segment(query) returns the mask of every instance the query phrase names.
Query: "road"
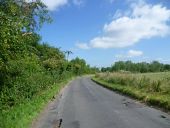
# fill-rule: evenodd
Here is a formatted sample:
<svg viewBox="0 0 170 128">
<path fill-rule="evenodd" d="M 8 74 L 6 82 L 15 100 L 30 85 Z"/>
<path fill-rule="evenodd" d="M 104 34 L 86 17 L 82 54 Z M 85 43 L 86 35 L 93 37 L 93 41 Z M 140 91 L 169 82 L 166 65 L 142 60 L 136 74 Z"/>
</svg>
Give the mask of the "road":
<svg viewBox="0 0 170 128">
<path fill-rule="evenodd" d="M 70 85 L 65 88 L 60 96 L 60 100 L 54 101 L 46 111 L 36 123 L 34 127 L 37 128 L 57 128 L 58 119 L 62 119 L 62 123 L 61 127 L 64 128 L 170 128 L 170 115 L 160 111 L 153 108 L 148 107 L 136 101 L 129 98 L 108 90 L 102 87 L 91 81 L 89 77 L 83 77 L 77 79 L 70 83 Z"/>
</svg>

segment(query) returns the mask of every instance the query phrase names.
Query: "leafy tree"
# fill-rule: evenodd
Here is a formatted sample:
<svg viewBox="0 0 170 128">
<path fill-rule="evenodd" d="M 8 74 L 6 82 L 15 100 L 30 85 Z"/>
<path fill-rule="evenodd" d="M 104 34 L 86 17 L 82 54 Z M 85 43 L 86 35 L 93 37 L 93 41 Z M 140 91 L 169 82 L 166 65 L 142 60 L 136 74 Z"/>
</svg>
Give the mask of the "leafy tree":
<svg viewBox="0 0 170 128">
<path fill-rule="evenodd" d="M 6 128 L 9 121 L 6 115 L 11 115 L 11 119 L 15 119 L 14 117 L 15 115 L 10 113 L 11 108 L 19 107 L 17 106 L 31 101 L 33 98 L 41 96 L 43 91 L 45 91 L 55 85 L 59 82 L 69 78 L 74 75 L 79 75 L 91 73 L 95 73 L 98 69 L 94 67 L 92 68 L 88 65 L 87 65 L 85 60 L 78 58 L 68 61 L 68 57 L 73 52 L 69 51 L 63 52 L 58 48 L 53 47 L 41 42 L 41 37 L 37 33 L 37 31 L 45 21 L 49 22 L 50 20 L 46 6 L 39 0 L 35 0 L 32 2 L 26 2 L 26 0 L 0 0 L 0 50 L 0 110 L 3 110 L 0 116 L 0 127 Z"/>
<path fill-rule="evenodd" d="M 5 62 L 10 59 L 16 54 L 14 53 L 22 52 L 25 50 L 27 43 L 32 42 L 36 42 L 35 39 L 37 39 L 37 35 L 33 32 L 36 30 L 46 21 L 50 22 L 50 17 L 48 16 L 48 12 L 45 5 L 39 0 L 37 0 L 33 2 L 27 2 L 24 0 L 1 0 L 0 3 L 0 29 L 1 27 L 0 34 L 0 39 L 1 37 L 0 44 L 0 48 L 1 54 L 0 58 Z"/>
<path fill-rule="evenodd" d="M 1 0 L 0 3 L 0 40 L 0 71 L 1 83 L 2 85 L 5 78 L 6 80 L 7 65 L 8 61 L 12 60 L 19 59 L 21 55 L 22 56 L 30 54 L 26 51 L 29 50 L 34 50 L 29 46 L 34 44 L 28 44 L 30 43 L 36 43 L 33 45 L 37 45 L 36 44 L 40 38 L 39 37 L 34 31 L 38 28 L 46 21 L 50 22 L 50 18 L 46 7 L 40 0 L 36 0 L 32 2 L 27 2 L 24 0 Z"/>
<path fill-rule="evenodd" d="M 165 64 L 163 67 L 164 70 L 166 71 L 170 71 L 170 64 Z"/>
<path fill-rule="evenodd" d="M 153 61 L 150 66 L 150 71 L 153 72 L 158 72 L 162 71 L 163 66 L 162 65 L 162 64 L 157 61 Z"/>
<path fill-rule="evenodd" d="M 115 62 L 115 64 L 114 64 L 112 69 L 116 70 L 114 71 L 125 70 L 125 63 L 122 61 L 117 61 L 119 62 Z"/>
<path fill-rule="evenodd" d="M 103 67 L 101 68 L 101 72 L 105 72 L 110 71 L 111 72 L 113 70 L 117 70 L 112 68 L 114 67 L 105 67 L 107 68 Z"/>
<path fill-rule="evenodd" d="M 111 71 L 118 71 L 122 70 L 126 71 L 137 72 L 145 73 L 146 72 L 155 72 L 170 71 L 170 65 L 168 64 L 163 64 L 157 61 L 154 61 L 150 63 L 145 62 L 135 63 L 131 62 L 133 61 L 117 61 L 119 62 L 115 62 L 111 67 L 102 67 L 101 70 L 102 72 Z"/>
</svg>

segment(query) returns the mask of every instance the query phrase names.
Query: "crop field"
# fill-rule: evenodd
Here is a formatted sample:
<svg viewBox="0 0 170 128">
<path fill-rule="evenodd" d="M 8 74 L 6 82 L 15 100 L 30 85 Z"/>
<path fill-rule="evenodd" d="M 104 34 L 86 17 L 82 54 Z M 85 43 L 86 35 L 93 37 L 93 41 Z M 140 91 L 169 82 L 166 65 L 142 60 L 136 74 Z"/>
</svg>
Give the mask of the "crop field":
<svg viewBox="0 0 170 128">
<path fill-rule="evenodd" d="M 144 76 L 149 78 L 153 80 L 162 80 L 166 78 L 170 78 L 170 72 L 160 72 L 156 73 L 140 73 L 132 74 L 132 75 L 140 78 Z"/>
<path fill-rule="evenodd" d="M 170 72 L 160 72 L 158 73 L 146 73 L 132 74 L 132 77 L 137 78 L 137 80 L 140 80 L 138 81 L 145 79 L 145 77 L 147 81 L 148 79 L 148 85 L 146 80 L 146 85 L 150 86 L 154 86 L 153 83 L 158 83 L 161 85 L 158 85 L 160 89 L 159 91 L 161 92 L 165 92 L 170 93 Z"/>
<path fill-rule="evenodd" d="M 108 73 L 102 73 L 96 74 L 96 76 L 92 79 L 95 81 L 112 90 L 114 90 L 130 96 L 140 100 L 150 105 L 151 105 L 162 108 L 162 109 L 166 110 L 170 110 L 170 72 L 149 73 L 140 73 L 120 72 L 116 72 L 112 73 L 106 72 Z"/>
</svg>

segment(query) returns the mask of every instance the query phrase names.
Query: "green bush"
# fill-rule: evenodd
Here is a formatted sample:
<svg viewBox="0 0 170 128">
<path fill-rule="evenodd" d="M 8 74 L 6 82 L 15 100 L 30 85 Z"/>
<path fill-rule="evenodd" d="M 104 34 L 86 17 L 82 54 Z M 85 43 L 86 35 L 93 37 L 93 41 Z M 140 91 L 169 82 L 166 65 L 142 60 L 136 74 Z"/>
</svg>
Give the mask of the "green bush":
<svg viewBox="0 0 170 128">
<path fill-rule="evenodd" d="M 85 60 L 78 58 L 78 57 L 68 62 L 68 54 L 66 60 L 65 54 L 66 52 L 61 51 L 60 48 L 51 47 L 47 44 L 42 44 L 40 35 L 38 35 L 37 30 L 45 21 L 50 22 L 51 18 L 49 17 L 47 8 L 40 0 L 36 0 L 31 2 L 26 2 L 22 0 L 19 1 L 15 0 L 0 0 L 0 39 L 0 109 L 4 115 L 6 115 L 7 110 L 9 112 L 7 116 L 2 116 L 0 113 L 0 128 L 3 124 L 5 126 L 2 128 L 14 127 L 18 128 L 18 127 L 22 126 L 22 122 L 18 122 L 18 115 L 22 115 L 19 111 L 10 113 L 14 107 L 17 111 L 20 106 L 25 112 L 25 108 L 21 107 L 25 104 L 28 104 L 27 109 L 31 108 L 29 105 L 33 99 L 39 97 L 42 92 L 45 92 L 56 86 L 56 83 L 62 82 L 76 75 L 79 75 L 97 72 L 97 68 L 92 68 L 86 64 Z M 8 125 L 9 121 L 14 122 L 17 118 L 17 121 L 15 126 Z M 23 120 L 30 117 L 23 116 Z M 5 125 L 2 123 L 5 119 Z M 29 113 L 25 115 L 29 116 Z M 41 99 L 42 97 L 38 98 Z M 32 107 L 35 108 L 35 106 Z"/>
</svg>

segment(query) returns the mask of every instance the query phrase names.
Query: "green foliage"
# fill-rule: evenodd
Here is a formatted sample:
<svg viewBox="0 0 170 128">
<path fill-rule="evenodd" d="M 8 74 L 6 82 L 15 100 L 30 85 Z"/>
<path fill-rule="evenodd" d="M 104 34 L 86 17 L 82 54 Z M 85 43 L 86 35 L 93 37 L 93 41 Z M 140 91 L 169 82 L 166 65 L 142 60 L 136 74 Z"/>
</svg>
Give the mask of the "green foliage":
<svg viewBox="0 0 170 128">
<path fill-rule="evenodd" d="M 150 86 L 149 89 L 149 91 L 156 92 L 161 92 L 161 86 L 162 82 L 159 80 L 157 81 L 153 81 Z"/>
<path fill-rule="evenodd" d="M 23 50 L 23 47 L 26 45 L 23 45 L 25 38 L 27 39 L 31 38 L 28 36 L 31 35 L 38 26 L 41 26 L 42 23 L 50 20 L 49 16 L 47 14 L 46 6 L 38 0 L 37 0 L 33 2 L 25 2 L 24 0 L 18 1 L 20 0 L 1 0 L 0 3 L 0 20 L 1 18 L 0 27 L 1 28 L 0 33 L 1 39 L 0 44 L 3 51 L 4 52 L 9 49 L 10 51 L 10 53 L 12 49 L 15 53 L 15 50 Z M 5 59 L 5 55 L 4 58 L 2 59 Z M 28 40 L 27 43 L 29 42 Z"/>
<path fill-rule="evenodd" d="M 99 72 L 99 69 L 95 67 L 92 68 L 88 65 L 86 63 L 84 59 L 79 59 L 78 57 L 70 61 L 70 63 L 69 68 L 75 73 L 73 74 L 80 75 L 81 75 L 85 73 L 86 74 L 90 74 L 91 73 L 92 74 L 96 72 Z"/>
<path fill-rule="evenodd" d="M 153 73 L 152 75 L 147 73 L 146 74 L 138 73 L 140 74 L 124 73 L 120 73 L 114 72 L 116 73 L 100 73 L 96 75 L 96 77 L 106 81 L 109 83 L 117 84 L 125 86 L 130 86 L 134 87 L 138 89 L 144 90 L 151 93 L 161 93 L 159 92 L 166 94 L 164 93 L 168 94 L 170 91 L 170 80 L 168 79 L 169 77 L 163 79 L 163 77 L 166 77 L 167 75 L 167 73 L 161 73 L 157 74 Z M 162 78 L 157 76 L 163 76 Z"/>
<path fill-rule="evenodd" d="M 119 73 L 104 73 L 96 74 L 94 78 L 92 78 L 93 80 L 104 87 L 109 89 L 112 90 L 117 91 L 132 97 L 142 101 L 150 105 L 153 105 L 164 109 L 169 111 L 170 109 L 170 81 L 169 77 L 170 73 L 165 73 L 151 73 L 139 74 Z"/>
<path fill-rule="evenodd" d="M 62 81 L 62 83 L 55 83 L 51 86 L 44 90 L 43 90 L 40 92 L 30 100 L 29 99 L 25 99 L 22 104 L 17 105 L 7 110 L 4 110 L 2 114 L 1 116 L 0 114 L 0 122 L 1 120 L 0 127 L 3 128 L 29 128 L 31 124 L 33 119 L 39 115 L 39 114 L 47 103 L 55 97 L 59 92 L 67 83 L 67 82 L 72 79 L 70 79 Z M 49 83 L 51 79 L 46 79 L 46 77 L 44 81 L 42 78 L 42 82 L 47 82 L 43 84 L 47 84 Z"/>
<path fill-rule="evenodd" d="M 51 21 L 46 7 L 40 0 L 36 0 L 32 2 L 27 2 L 24 0 L 0 0 L 0 52 L 0 110 L 3 112 L 0 115 L 0 127 L 3 126 L 3 128 L 21 127 L 25 127 L 19 119 L 19 118 L 23 118 L 23 123 L 26 119 L 30 121 L 29 117 L 30 113 L 37 111 L 35 106 L 30 107 L 30 103 L 35 99 L 45 99 L 47 98 L 42 96 L 42 92 L 46 93 L 46 89 L 47 90 L 55 89 L 56 83 L 60 83 L 74 76 L 79 75 L 94 73 L 99 70 L 96 67 L 92 68 L 86 64 L 85 60 L 77 58 L 70 61 L 68 61 L 68 56 L 72 51 L 67 52 L 67 58 L 65 57 L 65 53 L 58 48 L 52 47 L 47 44 L 43 44 L 40 42 L 41 38 L 36 32 L 41 26 L 45 21 L 49 22 Z M 28 108 L 33 108 L 35 109 L 26 114 L 24 113 L 25 116 L 20 112 L 18 108 L 22 109 L 22 113 L 30 109 Z M 15 123 L 15 125 L 11 125 L 8 121 Z M 40 106 L 41 106 L 38 102 L 36 105 Z M 26 103 L 29 106 L 25 106 Z"/>
<path fill-rule="evenodd" d="M 123 71 L 138 72 L 142 73 L 151 72 L 157 72 L 170 71 L 170 65 L 168 64 L 164 64 L 157 62 L 159 61 L 154 61 L 150 63 L 142 62 L 138 63 L 134 63 L 130 61 L 117 61 L 119 62 L 115 62 L 111 67 L 101 68 L 102 73 L 103 72 L 110 71 L 108 72 L 119 71 Z"/>
<path fill-rule="evenodd" d="M 146 76 L 141 77 L 143 78 L 138 79 L 138 82 L 136 81 L 138 88 L 146 88 L 149 84 L 150 86 L 151 81 L 149 77 L 148 79 Z"/>
</svg>

